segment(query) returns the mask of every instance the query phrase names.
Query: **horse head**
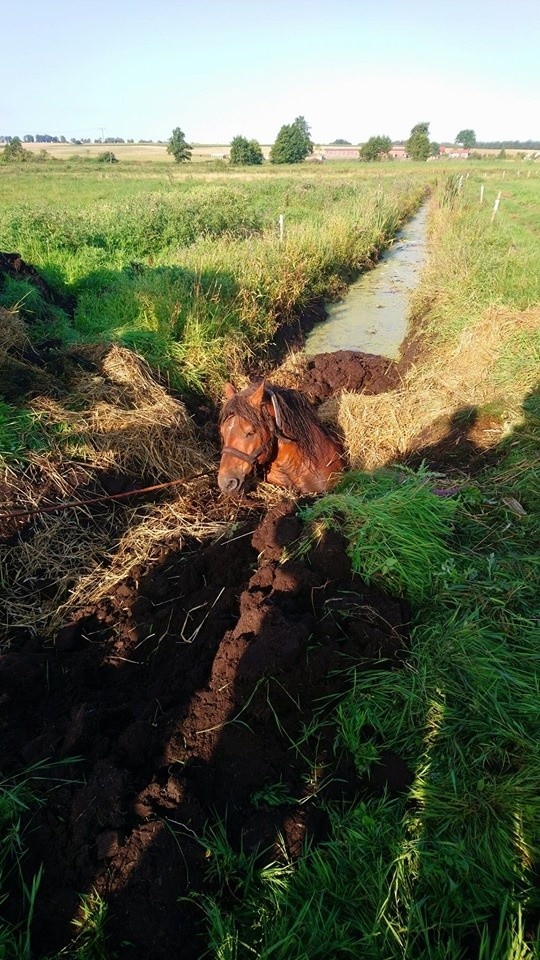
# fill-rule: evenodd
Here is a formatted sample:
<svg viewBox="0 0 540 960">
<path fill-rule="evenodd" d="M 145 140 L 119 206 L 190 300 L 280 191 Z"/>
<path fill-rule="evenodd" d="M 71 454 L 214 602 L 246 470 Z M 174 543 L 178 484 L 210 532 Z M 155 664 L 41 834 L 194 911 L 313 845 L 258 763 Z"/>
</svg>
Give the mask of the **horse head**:
<svg viewBox="0 0 540 960">
<path fill-rule="evenodd" d="M 226 494 L 239 493 L 248 475 L 258 466 L 264 468 L 265 477 L 269 483 L 288 488 L 294 488 L 305 494 L 319 493 L 330 489 L 344 467 L 343 448 L 339 439 L 319 421 L 306 397 L 299 391 L 267 384 L 263 381 L 238 393 L 230 383 L 225 386 L 225 400 L 220 419 L 222 448 L 218 479 L 220 490 Z"/>
<path fill-rule="evenodd" d="M 238 393 L 230 382 L 225 385 L 225 400 L 220 419 L 220 431 L 222 442 L 222 448 L 218 479 L 219 488 L 226 495 L 240 492 L 247 476 L 259 465 L 263 466 L 269 462 L 273 455 L 276 442 L 276 402 L 273 394 L 268 395 L 264 381 L 255 387 Z"/>
</svg>

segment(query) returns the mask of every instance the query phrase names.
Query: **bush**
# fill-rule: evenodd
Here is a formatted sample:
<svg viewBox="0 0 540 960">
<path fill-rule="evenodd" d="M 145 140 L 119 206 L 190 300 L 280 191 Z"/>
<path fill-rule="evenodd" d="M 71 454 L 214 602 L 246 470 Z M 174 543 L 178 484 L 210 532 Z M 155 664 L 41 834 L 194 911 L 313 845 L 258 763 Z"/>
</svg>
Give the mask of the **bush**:
<svg viewBox="0 0 540 960">
<path fill-rule="evenodd" d="M 100 153 L 97 158 L 97 162 L 103 163 L 107 162 L 108 163 L 117 163 L 118 160 L 112 151 L 105 151 Z"/>
<path fill-rule="evenodd" d="M 3 151 L 1 158 L 4 162 L 23 162 L 32 158 L 31 152 L 23 148 L 21 141 L 18 137 L 14 137 L 6 146 Z"/>
</svg>

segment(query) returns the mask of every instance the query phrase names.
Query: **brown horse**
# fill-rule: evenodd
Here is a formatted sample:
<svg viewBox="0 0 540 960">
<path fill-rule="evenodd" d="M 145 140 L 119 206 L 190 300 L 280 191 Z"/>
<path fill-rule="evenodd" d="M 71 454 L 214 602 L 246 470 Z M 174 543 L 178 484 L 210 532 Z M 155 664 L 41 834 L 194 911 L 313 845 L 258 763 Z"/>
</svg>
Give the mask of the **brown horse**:
<svg viewBox="0 0 540 960">
<path fill-rule="evenodd" d="M 266 481 L 279 486 L 298 489 L 301 493 L 312 494 L 328 490 L 344 467 L 343 448 L 340 442 L 316 417 L 307 399 L 300 392 L 267 384 L 263 381 L 238 393 L 229 382 L 225 388 L 225 401 L 220 418 L 222 449 L 218 478 L 219 489 L 227 495 L 240 492 L 247 476 L 258 466 L 262 467 Z"/>
</svg>

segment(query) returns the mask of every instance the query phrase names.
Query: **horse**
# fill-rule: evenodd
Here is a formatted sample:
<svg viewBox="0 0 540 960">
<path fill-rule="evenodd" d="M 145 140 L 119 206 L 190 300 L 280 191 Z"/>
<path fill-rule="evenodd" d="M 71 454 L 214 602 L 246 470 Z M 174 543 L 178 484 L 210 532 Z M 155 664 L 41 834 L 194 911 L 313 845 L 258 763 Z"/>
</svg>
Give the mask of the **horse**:
<svg viewBox="0 0 540 960">
<path fill-rule="evenodd" d="M 296 489 L 304 494 L 316 494 L 330 489 L 344 468 L 343 446 L 337 437 L 317 419 L 307 398 L 299 391 L 271 385 L 263 380 L 238 393 L 230 382 L 225 385 L 225 396 L 219 423 L 222 445 L 218 482 L 221 492 L 228 495 L 239 494 L 247 477 L 259 465 L 267 482 L 283 487 Z"/>
</svg>

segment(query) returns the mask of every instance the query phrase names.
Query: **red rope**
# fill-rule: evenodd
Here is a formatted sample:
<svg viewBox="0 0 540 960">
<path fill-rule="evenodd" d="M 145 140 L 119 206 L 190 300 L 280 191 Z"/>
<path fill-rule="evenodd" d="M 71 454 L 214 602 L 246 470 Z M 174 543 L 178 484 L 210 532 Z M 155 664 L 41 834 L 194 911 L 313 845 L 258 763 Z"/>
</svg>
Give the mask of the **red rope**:
<svg viewBox="0 0 540 960">
<path fill-rule="evenodd" d="M 186 482 L 183 478 L 134 490 L 111 495 L 106 495 L 88 500 L 75 501 L 48 506 L 30 510 L 9 512 L 4 514 L 0 514 L 0 520 L 15 518 L 35 516 L 71 508 L 75 508 L 130 497 L 163 489 Z M 203 476 L 206 474 L 201 474 L 197 476 Z"/>
</svg>

